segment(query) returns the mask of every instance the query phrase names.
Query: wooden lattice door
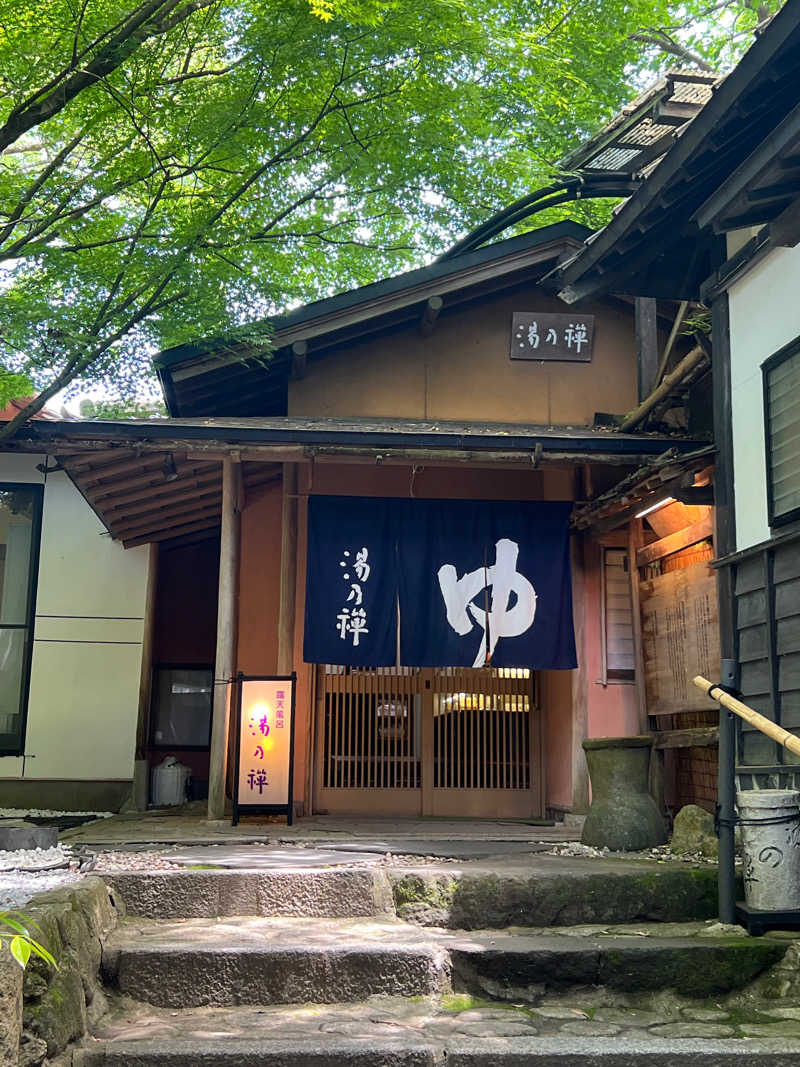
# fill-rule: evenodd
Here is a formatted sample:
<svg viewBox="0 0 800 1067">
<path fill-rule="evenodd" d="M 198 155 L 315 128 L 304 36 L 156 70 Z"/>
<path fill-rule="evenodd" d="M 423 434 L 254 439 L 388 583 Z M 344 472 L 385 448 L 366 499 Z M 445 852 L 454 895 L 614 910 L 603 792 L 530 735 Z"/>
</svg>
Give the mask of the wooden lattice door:
<svg viewBox="0 0 800 1067">
<path fill-rule="evenodd" d="M 540 715 L 535 697 L 535 677 L 523 669 L 422 669 L 400 668 L 350 669 L 327 666 L 318 668 L 314 809 L 333 813 L 502 817 L 529 817 L 543 814 L 543 783 Z"/>
</svg>

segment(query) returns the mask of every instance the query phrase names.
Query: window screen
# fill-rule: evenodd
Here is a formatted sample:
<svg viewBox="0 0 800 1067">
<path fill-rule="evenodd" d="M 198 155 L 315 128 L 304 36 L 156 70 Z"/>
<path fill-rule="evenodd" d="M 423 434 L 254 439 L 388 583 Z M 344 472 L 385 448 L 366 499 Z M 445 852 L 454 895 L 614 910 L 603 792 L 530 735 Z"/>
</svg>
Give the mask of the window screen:
<svg viewBox="0 0 800 1067">
<path fill-rule="evenodd" d="M 25 726 L 35 607 L 35 596 L 42 503 L 42 486 L 0 483 L 0 755 L 18 755 L 24 752 Z"/>
<path fill-rule="evenodd" d="M 800 342 L 797 341 L 766 361 L 763 367 L 767 458 L 769 522 L 773 526 L 800 517 Z"/>
<path fill-rule="evenodd" d="M 632 599 L 627 549 L 607 548 L 603 552 L 604 574 L 604 602 L 606 678 L 610 680 L 633 680 L 635 663 L 633 629 Z"/>
<path fill-rule="evenodd" d="M 151 739 L 154 748 L 208 748 L 210 741 L 211 720 L 213 699 L 213 667 L 165 666 L 154 667 Z"/>
</svg>

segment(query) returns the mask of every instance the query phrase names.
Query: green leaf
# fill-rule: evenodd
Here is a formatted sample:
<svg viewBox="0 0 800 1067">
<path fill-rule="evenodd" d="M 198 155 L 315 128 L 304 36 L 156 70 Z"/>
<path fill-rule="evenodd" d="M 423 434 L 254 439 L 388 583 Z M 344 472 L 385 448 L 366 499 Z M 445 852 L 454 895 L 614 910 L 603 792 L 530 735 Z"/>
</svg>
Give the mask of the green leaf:
<svg viewBox="0 0 800 1067">
<path fill-rule="evenodd" d="M 25 968 L 29 959 L 31 952 L 31 945 L 27 939 L 17 936 L 12 939 L 9 947 L 12 954 L 23 969 Z"/>
</svg>

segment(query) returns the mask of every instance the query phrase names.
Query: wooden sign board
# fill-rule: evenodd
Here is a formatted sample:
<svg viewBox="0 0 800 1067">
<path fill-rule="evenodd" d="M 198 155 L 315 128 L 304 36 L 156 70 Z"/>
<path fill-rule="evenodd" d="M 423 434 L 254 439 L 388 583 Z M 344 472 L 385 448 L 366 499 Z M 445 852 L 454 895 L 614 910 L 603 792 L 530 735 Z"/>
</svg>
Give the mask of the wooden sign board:
<svg viewBox="0 0 800 1067">
<path fill-rule="evenodd" d="M 718 679 L 721 671 L 717 589 L 715 574 L 709 564 L 702 562 L 640 583 L 640 597 L 647 711 L 649 715 L 662 715 L 713 708 L 712 704 L 692 683 L 693 677 L 699 674 L 711 679 Z"/>
<path fill-rule="evenodd" d="M 293 820 L 293 776 L 295 697 L 296 675 L 284 676 L 250 677 L 239 674 L 237 681 L 237 729 L 233 808 L 233 826 L 238 823 L 240 813 L 286 814 L 289 826 Z"/>
<path fill-rule="evenodd" d="M 515 360 L 540 361 L 545 360 L 589 362 L 592 358 L 594 331 L 594 315 L 531 313 L 513 313 L 510 349 L 510 359 Z"/>
</svg>

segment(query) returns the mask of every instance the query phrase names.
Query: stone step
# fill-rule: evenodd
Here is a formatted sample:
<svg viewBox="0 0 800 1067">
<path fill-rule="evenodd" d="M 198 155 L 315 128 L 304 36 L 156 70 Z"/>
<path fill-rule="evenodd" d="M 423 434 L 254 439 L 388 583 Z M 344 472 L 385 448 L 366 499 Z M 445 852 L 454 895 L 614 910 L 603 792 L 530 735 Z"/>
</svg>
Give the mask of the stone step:
<svg viewBox="0 0 800 1067">
<path fill-rule="evenodd" d="M 196 1064 L 284 1067 L 478 1067 L 598 1067 L 690 1067 L 800 1067 L 800 1022 L 794 1022 L 794 1035 L 782 1023 L 752 1007 L 748 1015 L 763 1022 L 750 1023 L 726 1010 L 702 1008 L 683 998 L 660 1003 L 651 1011 L 622 1006 L 593 1007 L 593 1019 L 564 1002 L 523 1009 L 509 1006 L 503 1008 L 461 996 L 404 1000 L 373 998 L 362 1003 L 253 1008 L 241 1007 L 188 1009 L 178 1012 L 124 1000 L 103 1020 L 85 1049 L 75 1054 L 73 1067 L 192 1067 Z"/>
<path fill-rule="evenodd" d="M 671 926 L 660 936 L 651 930 L 615 928 L 572 931 L 530 930 L 468 932 L 426 929 L 396 921 L 363 920 L 277 919 L 244 917 L 214 922 L 192 919 L 179 922 L 129 921 L 105 944 L 103 956 L 103 978 L 123 994 L 157 1005 L 176 1008 L 215 1005 L 356 1001 L 372 995 L 423 996 L 453 988 L 500 1000 L 532 1000 L 549 990 L 600 985 L 619 990 L 679 989 L 692 996 L 714 995 L 741 987 L 785 954 L 787 942 L 736 934 L 708 937 L 703 923 Z"/>
<path fill-rule="evenodd" d="M 717 914 L 717 879 L 715 867 L 693 868 L 684 864 L 655 864 L 639 860 L 574 860 L 538 855 L 526 863 L 462 864 L 408 867 L 242 870 L 167 870 L 113 873 L 103 876 L 123 900 L 129 915 L 146 918 L 208 918 L 249 915 L 345 918 L 396 914 L 410 922 L 459 929 L 495 929 L 513 925 L 543 926 L 644 921 L 687 921 L 711 918 Z"/>
<path fill-rule="evenodd" d="M 394 906 L 391 883 L 382 869 L 339 869 L 205 870 L 162 870 L 114 873 L 102 876 L 122 899 L 128 915 L 145 918 L 171 919 L 186 918 L 210 918 L 248 915 L 335 918 L 366 917 L 394 913 Z"/>
</svg>

